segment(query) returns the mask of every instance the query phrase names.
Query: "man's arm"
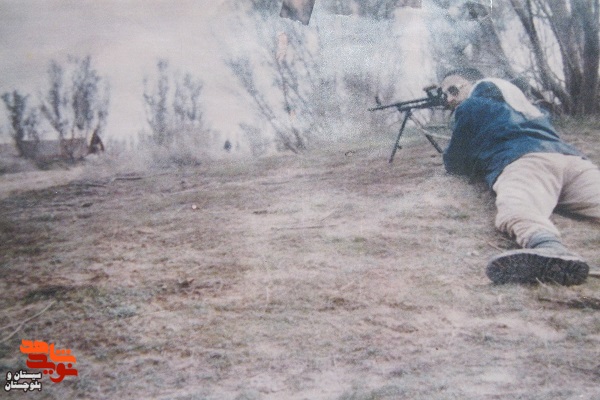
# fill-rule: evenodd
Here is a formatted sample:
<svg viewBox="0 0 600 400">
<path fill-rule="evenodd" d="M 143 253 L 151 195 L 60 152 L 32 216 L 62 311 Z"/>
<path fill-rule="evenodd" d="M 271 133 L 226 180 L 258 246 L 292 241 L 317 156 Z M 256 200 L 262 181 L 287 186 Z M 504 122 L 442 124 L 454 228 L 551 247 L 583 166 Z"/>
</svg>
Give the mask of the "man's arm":
<svg viewBox="0 0 600 400">
<path fill-rule="evenodd" d="M 455 112 L 455 120 L 452 137 L 448 146 L 443 155 L 444 164 L 447 172 L 454 174 L 467 175 L 471 173 L 471 165 L 472 161 L 470 155 L 472 150 L 470 147 L 470 141 L 474 134 L 473 130 L 472 113 L 471 107 L 465 103 L 457 108 Z"/>
</svg>

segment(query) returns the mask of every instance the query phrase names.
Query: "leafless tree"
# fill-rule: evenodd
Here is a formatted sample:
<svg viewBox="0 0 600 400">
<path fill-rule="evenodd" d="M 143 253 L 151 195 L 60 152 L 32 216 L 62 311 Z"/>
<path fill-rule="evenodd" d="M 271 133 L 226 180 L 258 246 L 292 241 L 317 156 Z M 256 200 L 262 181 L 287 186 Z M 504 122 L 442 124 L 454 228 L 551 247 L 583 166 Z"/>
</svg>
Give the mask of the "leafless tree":
<svg viewBox="0 0 600 400">
<path fill-rule="evenodd" d="M 173 132 L 169 130 L 169 116 L 168 99 L 169 89 L 168 62 L 162 59 L 157 62 L 158 75 L 155 90 L 148 89 L 148 77 L 144 81 L 145 88 L 143 96 L 146 108 L 146 112 L 147 120 L 152 132 L 152 139 L 158 146 L 165 146 L 171 143 Z"/>
<path fill-rule="evenodd" d="M 211 130 L 205 126 L 205 119 L 202 110 L 203 106 L 201 102 L 203 87 L 202 81 L 193 77 L 190 73 L 186 73 L 182 77 L 171 72 L 168 61 L 160 58 L 157 63 L 157 76 L 155 81 L 151 82 L 149 78 L 144 78 L 144 90 L 143 97 L 150 134 L 142 137 L 142 146 L 151 151 L 154 162 L 166 164 L 190 165 L 199 163 L 200 153 L 208 148 Z"/>
<path fill-rule="evenodd" d="M 572 114 L 597 114 L 600 110 L 598 94 L 600 50 L 600 0 L 509 0 L 527 35 L 535 61 L 537 77 L 542 89 L 551 91 L 559 100 L 565 112 Z M 560 50 L 563 79 L 559 78 L 548 59 L 540 33 L 542 27 L 549 27 Z"/>
<path fill-rule="evenodd" d="M 600 26 L 600 0 L 511 0 L 507 4 L 495 2 L 493 10 L 487 2 L 473 1 L 460 1 L 462 12 L 457 17 L 447 14 L 446 18 L 453 21 L 453 37 L 458 38 L 451 47 L 446 44 L 446 51 L 440 59 L 453 66 L 467 63 L 479 66 L 488 73 L 511 79 L 522 78 L 522 82 L 528 84 L 531 94 L 541 99 L 549 96 L 556 99 L 561 110 L 568 114 L 597 114 L 600 110 L 599 94 Z M 500 33 L 505 22 L 515 16 L 523 30 L 524 42 L 531 54 L 531 65 L 519 72 L 515 70 L 511 56 L 502 42 Z M 444 0 L 433 0 L 437 5 L 446 10 L 457 5 Z M 558 47 L 558 56 L 549 50 Z M 511 43 L 510 46 L 522 46 L 522 43 Z M 471 54 L 464 52 L 468 48 Z"/>
<path fill-rule="evenodd" d="M 24 140 L 32 142 L 36 147 L 40 140 L 40 134 L 38 129 L 39 121 L 39 115 L 36 109 L 28 107 L 28 100 L 29 96 L 20 94 L 16 89 L 11 93 L 7 92 L 1 95 L 8 112 L 12 131 L 11 135 L 20 156 L 24 156 L 27 154 L 24 147 Z"/>
<path fill-rule="evenodd" d="M 66 69 L 55 61 L 51 62 L 48 72 L 50 86 L 45 96 L 42 100 L 40 110 L 57 134 L 65 155 L 73 160 L 75 156 L 77 143 L 81 140 L 88 140 L 94 131 L 99 136 L 106 125 L 108 115 L 109 95 L 109 90 L 108 86 L 92 66 L 90 55 L 83 58 L 70 57 Z"/>
<path fill-rule="evenodd" d="M 200 125 L 203 121 L 203 114 L 200 102 L 200 98 L 203 88 L 203 84 L 200 80 L 194 79 L 190 73 L 186 73 L 183 78 L 175 83 L 176 87 L 174 96 L 173 109 L 176 120 L 181 124 Z"/>
<path fill-rule="evenodd" d="M 148 78 L 144 79 L 144 90 L 143 97 L 146 110 L 147 121 L 152 131 L 152 140 L 159 146 L 169 146 L 182 130 L 193 128 L 198 132 L 205 130 L 203 126 L 204 118 L 200 100 L 204 84 L 199 80 L 194 78 L 190 73 L 186 73 L 181 79 L 170 75 L 168 60 L 160 59 L 157 63 L 158 75 L 152 89 Z M 171 95 L 171 85 L 175 85 L 175 92 Z"/>
</svg>

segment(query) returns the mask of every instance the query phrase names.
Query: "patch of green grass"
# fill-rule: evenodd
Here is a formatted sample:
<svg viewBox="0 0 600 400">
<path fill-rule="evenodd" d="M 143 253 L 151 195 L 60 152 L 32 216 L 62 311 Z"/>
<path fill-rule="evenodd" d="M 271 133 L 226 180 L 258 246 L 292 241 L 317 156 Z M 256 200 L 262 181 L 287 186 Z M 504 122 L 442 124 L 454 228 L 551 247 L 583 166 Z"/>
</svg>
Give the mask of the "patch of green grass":
<svg viewBox="0 0 600 400">
<path fill-rule="evenodd" d="M 26 303 L 30 303 L 44 300 L 53 299 L 61 300 L 65 299 L 67 295 L 76 288 L 62 285 L 49 285 L 47 286 L 42 286 L 32 290 L 27 293 L 24 299 Z"/>
<path fill-rule="evenodd" d="M 128 318 L 134 316 L 138 314 L 137 310 L 137 306 L 132 304 L 125 304 L 127 305 L 122 305 L 112 308 L 108 309 L 108 313 L 114 318 Z"/>
<path fill-rule="evenodd" d="M 350 391 L 345 393 L 337 399 L 341 400 L 374 400 L 397 399 L 401 396 L 405 394 L 405 392 L 401 387 L 393 385 L 389 385 L 376 389 L 370 390 L 366 390 L 359 388 L 354 388 Z"/>
<path fill-rule="evenodd" d="M 445 216 L 452 219 L 459 220 L 466 220 L 470 219 L 470 214 L 465 211 L 455 207 L 450 206 L 452 207 L 447 207 L 445 210 Z"/>
</svg>

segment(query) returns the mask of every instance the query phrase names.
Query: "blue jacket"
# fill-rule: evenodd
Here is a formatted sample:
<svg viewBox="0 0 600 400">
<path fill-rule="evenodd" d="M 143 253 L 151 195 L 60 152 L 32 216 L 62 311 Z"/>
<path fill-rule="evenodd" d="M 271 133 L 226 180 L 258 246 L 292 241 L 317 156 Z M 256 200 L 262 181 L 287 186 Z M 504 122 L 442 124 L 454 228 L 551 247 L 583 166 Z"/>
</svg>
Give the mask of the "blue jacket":
<svg viewBox="0 0 600 400">
<path fill-rule="evenodd" d="M 443 156 L 445 167 L 449 173 L 469 176 L 473 179 L 484 179 L 490 188 L 506 166 L 526 154 L 535 152 L 556 153 L 584 156 L 577 149 L 561 141 L 547 117 L 528 119 L 504 102 L 501 93 L 492 82 L 481 82 L 475 88 L 469 98 L 463 101 L 455 111 L 455 119 L 452 138 Z"/>
</svg>

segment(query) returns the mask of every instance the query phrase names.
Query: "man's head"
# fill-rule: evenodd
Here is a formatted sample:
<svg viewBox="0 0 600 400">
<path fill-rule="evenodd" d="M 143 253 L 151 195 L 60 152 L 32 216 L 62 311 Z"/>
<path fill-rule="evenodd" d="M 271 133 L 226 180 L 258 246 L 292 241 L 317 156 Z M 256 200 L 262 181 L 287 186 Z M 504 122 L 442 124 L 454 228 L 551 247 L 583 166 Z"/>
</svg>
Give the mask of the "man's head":
<svg viewBox="0 0 600 400">
<path fill-rule="evenodd" d="M 474 83 L 479 80 L 484 78 L 483 74 L 478 70 L 474 68 L 460 68 L 451 71 L 446 74 L 440 86 L 447 97 L 448 106 L 452 109 L 454 109 L 467 98 Z"/>
</svg>

